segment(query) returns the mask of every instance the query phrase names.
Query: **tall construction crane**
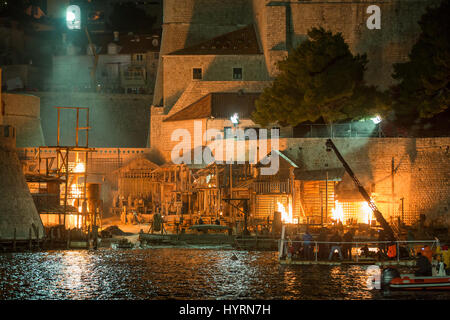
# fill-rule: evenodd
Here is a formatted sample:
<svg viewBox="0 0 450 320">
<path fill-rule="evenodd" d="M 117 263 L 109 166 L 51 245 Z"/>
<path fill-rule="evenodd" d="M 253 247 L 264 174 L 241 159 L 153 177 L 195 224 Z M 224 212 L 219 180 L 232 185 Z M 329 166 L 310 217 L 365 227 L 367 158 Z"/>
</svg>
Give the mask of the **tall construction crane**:
<svg viewBox="0 0 450 320">
<path fill-rule="evenodd" d="M 384 218 L 382 214 L 378 209 L 372 199 L 367 192 L 350 167 L 338 150 L 337 148 L 331 139 L 327 139 L 326 143 L 327 151 L 333 150 L 338 158 L 353 181 L 357 187 L 360 193 L 367 202 L 369 206 L 373 212 L 377 220 L 386 233 L 389 240 L 397 240 L 391 227 L 388 223 Z"/>
<path fill-rule="evenodd" d="M 93 55 L 93 66 L 90 72 L 91 79 L 91 83 L 93 90 L 96 90 L 97 83 L 96 80 L 96 71 L 99 57 L 96 51 L 95 45 L 92 43 L 91 38 L 87 27 L 86 25 L 84 29 L 88 40 L 88 41 L 90 49 Z"/>
</svg>

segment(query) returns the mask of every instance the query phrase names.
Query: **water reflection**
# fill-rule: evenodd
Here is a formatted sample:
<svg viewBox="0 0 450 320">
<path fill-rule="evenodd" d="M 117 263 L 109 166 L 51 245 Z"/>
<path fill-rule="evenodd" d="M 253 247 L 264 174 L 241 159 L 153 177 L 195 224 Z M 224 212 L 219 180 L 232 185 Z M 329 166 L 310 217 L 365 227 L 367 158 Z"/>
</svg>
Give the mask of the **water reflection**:
<svg viewBox="0 0 450 320">
<path fill-rule="evenodd" d="M 0 299 L 200 299 L 376 299 L 385 298 L 375 291 L 366 290 L 366 266 L 328 266 L 320 265 L 298 266 L 282 266 L 278 264 L 276 252 L 258 252 L 187 249 L 173 249 L 167 249 L 75 251 L 56 251 L 37 253 L 20 253 L 0 255 Z M 441 298 L 449 298 L 445 294 Z M 237 259 L 232 259 L 235 254 Z"/>
</svg>

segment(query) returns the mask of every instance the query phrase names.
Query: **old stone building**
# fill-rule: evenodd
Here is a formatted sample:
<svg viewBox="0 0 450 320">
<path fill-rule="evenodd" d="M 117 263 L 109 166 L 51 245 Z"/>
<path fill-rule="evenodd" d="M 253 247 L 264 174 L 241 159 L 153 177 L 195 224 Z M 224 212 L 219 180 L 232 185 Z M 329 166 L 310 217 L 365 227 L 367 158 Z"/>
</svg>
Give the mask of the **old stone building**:
<svg viewBox="0 0 450 320">
<path fill-rule="evenodd" d="M 159 57 L 160 38 L 159 31 L 151 34 L 119 34 L 118 32 L 103 34 L 92 35 L 92 43 L 98 56 L 98 60 L 95 71 L 96 90 L 103 92 L 152 94 L 155 83 L 156 74 Z M 53 66 L 52 89 L 60 91 L 82 91 L 91 90 L 92 83 L 91 72 L 94 67 L 94 58 L 91 47 L 87 44 L 86 48 L 77 47 L 63 37 L 64 54 L 53 56 Z"/>
<path fill-rule="evenodd" d="M 196 139 L 204 146 L 208 144 L 204 137 L 205 131 L 213 127 L 226 137 L 226 130 L 232 127 L 247 128 L 258 127 L 249 117 L 256 98 L 271 82 L 277 74 L 277 62 L 286 58 L 288 53 L 307 37 L 307 32 L 313 27 L 322 27 L 342 34 L 353 53 L 366 53 L 369 61 L 366 82 L 384 89 L 394 83 L 391 76 L 393 63 L 405 61 L 420 32 L 418 21 L 428 5 L 437 5 L 440 0 L 416 1 L 391 0 L 380 2 L 365 0 L 356 1 L 330 0 L 228 0 L 193 0 L 185 1 L 165 0 L 164 5 L 164 17 L 160 58 L 151 114 L 149 145 L 160 153 L 167 161 L 171 161 L 171 153 L 179 141 L 172 141 L 172 133 L 177 129 L 185 129 L 192 138 L 189 148 Z M 343 155 L 390 222 L 398 218 L 407 223 L 414 223 L 423 212 L 433 219 L 447 219 L 449 189 L 445 182 L 448 171 L 448 139 L 355 138 L 335 138 Z M 344 220 L 353 219 L 356 213 L 364 212 L 364 202 L 353 188 L 353 183 L 334 154 L 326 152 L 325 139 L 295 139 L 292 128 L 282 128 L 278 149 L 299 164 L 294 173 L 297 183 L 295 192 L 307 215 L 320 220 L 324 213 L 329 216 L 339 206 L 343 206 Z M 381 9 L 381 29 L 369 29 L 366 22 L 371 14 L 368 7 L 375 4 Z M 232 123 L 230 116 L 241 111 L 239 124 Z M 195 124 L 201 124 L 201 131 L 195 131 Z"/>
<path fill-rule="evenodd" d="M 390 0 L 381 3 L 367 0 L 356 1 L 326 0 L 291 1 L 268 0 L 244 0 L 214 1 L 196 0 L 181 1 L 167 0 L 164 4 L 163 28 L 160 58 L 151 114 L 151 124 L 149 145 L 158 150 L 169 160 L 169 151 L 174 144 L 167 144 L 167 133 L 183 124 L 164 120 L 211 93 L 231 92 L 260 93 L 277 74 L 277 62 L 287 57 L 288 52 L 307 37 L 307 32 L 313 27 L 322 27 L 342 34 L 354 53 L 367 53 L 369 62 L 365 80 L 384 89 L 392 84 L 392 64 L 405 60 L 420 31 L 418 21 L 428 5 L 439 4 L 439 0 L 415 1 Z M 367 28 L 367 20 L 371 14 L 368 10 L 368 6 L 376 4 L 381 10 L 381 29 L 371 29 Z M 225 121 L 217 129 L 222 130 L 232 124 Z"/>
</svg>

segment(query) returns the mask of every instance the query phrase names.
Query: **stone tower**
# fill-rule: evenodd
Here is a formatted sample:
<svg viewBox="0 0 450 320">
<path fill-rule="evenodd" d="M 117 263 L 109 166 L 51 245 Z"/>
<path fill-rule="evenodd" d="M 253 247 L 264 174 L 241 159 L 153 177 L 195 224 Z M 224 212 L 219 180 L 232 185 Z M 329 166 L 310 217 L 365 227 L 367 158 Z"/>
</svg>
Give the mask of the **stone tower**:
<svg viewBox="0 0 450 320">
<path fill-rule="evenodd" d="M 15 138 L 16 132 L 14 127 L 6 125 L 0 125 L 0 195 L 0 240 L 12 240 L 14 237 L 14 229 L 16 232 L 16 240 L 23 240 L 29 239 L 30 228 L 32 237 L 35 240 L 38 234 L 41 239 L 44 235 L 44 228 L 30 193 L 22 171 L 22 167 L 15 150 Z"/>
<path fill-rule="evenodd" d="M 155 105 L 161 105 L 163 86 L 161 56 L 199 43 L 229 32 L 234 31 L 253 23 L 253 9 L 251 0 L 185 0 L 181 1 L 177 0 L 165 0 L 163 11 L 163 24 L 162 39 L 160 53 L 160 63 L 159 63 L 153 103 Z"/>
<path fill-rule="evenodd" d="M 165 56 L 175 51 L 195 45 L 232 31 L 238 30 L 250 24 L 254 25 L 259 45 L 263 52 L 269 80 L 275 79 L 278 71 L 277 62 L 286 58 L 289 52 L 307 38 L 308 31 L 314 27 L 321 27 L 334 33 L 340 32 L 354 54 L 367 54 L 368 62 L 365 79 L 368 84 L 377 86 L 381 89 L 386 89 L 394 83 L 392 76 L 393 64 L 406 61 L 409 53 L 420 33 L 420 28 L 418 22 L 428 6 L 438 5 L 442 0 L 387 0 L 381 1 L 365 0 L 195 0 L 164 0 L 163 28 L 160 58 L 151 113 L 150 137 L 154 139 L 163 133 L 161 122 L 170 109 L 172 103 L 166 103 L 165 89 L 172 87 L 174 81 L 165 79 Z M 375 4 L 380 10 L 380 29 L 369 29 L 367 22 L 372 13 L 368 8 Z M 194 57 L 200 62 L 215 55 L 211 54 L 207 57 L 199 55 Z M 179 92 L 173 96 L 180 97 L 185 89 L 176 87 Z M 218 86 L 215 91 L 219 92 L 225 89 L 226 83 L 223 88 Z M 207 78 L 210 82 L 223 80 Z"/>
<path fill-rule="evenodd" d="M 44 237 L 44 227 L 37 211 L 23 174 L 22 167 L 15 149 L 16 145 L 16 131 L 14 127 L 0 122 L 0 223 L 0 240 L 12 240 L 14 237 L 18 240 L 24 240 L 29 239 L 31 229 L 31 235 L 33 239 Z"/>
</svg>

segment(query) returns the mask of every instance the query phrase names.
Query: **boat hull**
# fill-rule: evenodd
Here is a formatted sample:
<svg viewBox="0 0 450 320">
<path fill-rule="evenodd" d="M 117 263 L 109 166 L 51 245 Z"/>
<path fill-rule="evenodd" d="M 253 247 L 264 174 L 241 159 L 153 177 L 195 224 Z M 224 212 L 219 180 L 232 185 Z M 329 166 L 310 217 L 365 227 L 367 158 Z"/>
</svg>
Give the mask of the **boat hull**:
<svg viewBox="0 0 450 320">
<path fill-rule="evenodd" d="M 446 290 L 450 290 L 450 276 L 434 276 L 426 277 L 403 276 L 392 279 L 389 286 L 391 290 L 396 290 L 419 291 L 425 290 L 429 291 L 432 290 L 437 291 Z"/>
</svg>

